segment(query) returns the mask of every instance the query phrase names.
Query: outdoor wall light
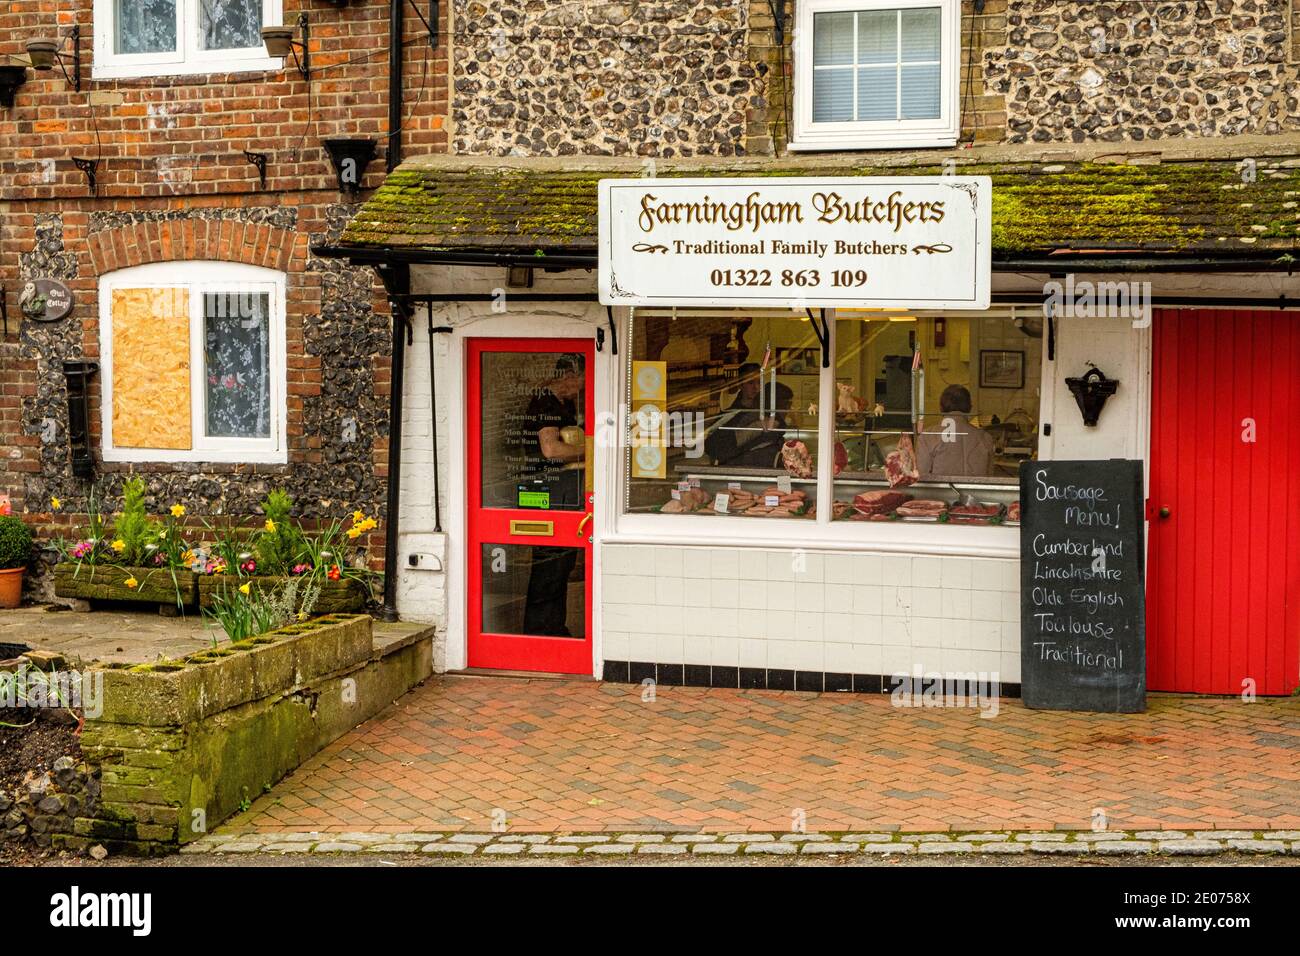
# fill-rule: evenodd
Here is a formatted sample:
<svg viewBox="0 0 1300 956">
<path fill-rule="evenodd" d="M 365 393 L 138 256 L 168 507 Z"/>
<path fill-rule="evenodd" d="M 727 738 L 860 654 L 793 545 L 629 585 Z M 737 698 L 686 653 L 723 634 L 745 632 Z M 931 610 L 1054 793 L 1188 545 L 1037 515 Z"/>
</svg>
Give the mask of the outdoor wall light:
<svg viewBox="0 0 1300 956">
<path fill-rule="evenodd" d="M 1083 377 L 1070 377 L 1065 380 L 1067 386 L 1074 396 L 1082 414 L 1084 426 L 1096 427 L 1103 408 L 1109 398 L 1114 395 L 1119 385 L 1118 380 L 1107 378 L 1101 370 L 1094 366 Z"/>
<path fill-rule="evenodd" d="M 372 160 L 376 151 L 376 141 L 368 138 L 337 138 L 324 140 L 324 145 L 330 156 L 335 169 L 340 190 L 354 194 L 360 190 L 366 168 Z"/>
<path fill-rule="evenodd" d="M 16 93 L 19 87 L 25 83 L 27 78 L 27 70 L 25 66 L 3 65 L 0 69 L 0 106 L 11 109 L 14 105 Z"/>
<path fill-rule="evenodd" d="M 39 37 L 28 40 L 25 46 L 32 68 L 38 71 L 50 70 L 57 63 L 66 80 L 79 92 L 81 91 L 80 25 L 73 25 L 70 35 L 72 46 L 71 56 L 73 72 L 69 73 L 67 59 L 61 51 L 63 43 L 59 37 Z"/>
<path fill-rule="evenodd" d="M 305 79 L 309 78 L 310 64 L 308 15 L 304 12 L 298 17 L 296 29 L 301 31 L 301 40 L 294 39 L 295 27 L 287 26 L 276 26 L 264 27 L 261 32 L 266 49 L 271 56 L 280 57 L 287 57 L 291 55 L 299 72 Z M 300 60 L 298 52 L 299 48 L 302 52 Z"/>
</svg>

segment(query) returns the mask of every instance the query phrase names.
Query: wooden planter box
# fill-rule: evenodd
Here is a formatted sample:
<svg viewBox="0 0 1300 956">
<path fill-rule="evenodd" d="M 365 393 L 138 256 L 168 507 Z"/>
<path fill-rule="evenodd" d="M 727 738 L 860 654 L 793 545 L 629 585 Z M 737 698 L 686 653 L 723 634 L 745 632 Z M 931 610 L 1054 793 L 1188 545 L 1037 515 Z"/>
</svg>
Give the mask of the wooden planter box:
<svg viewBox="0 0 1300 956">
<path fill-rule="evenodd" d="M 245 584 L 249 584 L 251 590 L 279 589 L 287 579 L 279 576 L 264 576 L 200 575 L 197 579 L 198 599 L 200 607 L 206 608 L 211 607 L 216 596 L 223 592 L 232 593 Z M 366 600 L 365 590 L 356 580 L 325 581 L 312 611 L 312 615 L 359 611 L 364 607 Z"/>
<path fill-rule="evenodd" d="M 88 600 L 106 600 L 147 602 L 175 606 L 193 606 L 198 599 L 196 577 L 191 571 L 160 568 L 138 568 L 65 562 L 56 565 L 54 571 L 55 593 L 58 597 Z M 138 582 L 136 588 L 128 588 L 124 582 L 133 577 Z"/>
</svg>

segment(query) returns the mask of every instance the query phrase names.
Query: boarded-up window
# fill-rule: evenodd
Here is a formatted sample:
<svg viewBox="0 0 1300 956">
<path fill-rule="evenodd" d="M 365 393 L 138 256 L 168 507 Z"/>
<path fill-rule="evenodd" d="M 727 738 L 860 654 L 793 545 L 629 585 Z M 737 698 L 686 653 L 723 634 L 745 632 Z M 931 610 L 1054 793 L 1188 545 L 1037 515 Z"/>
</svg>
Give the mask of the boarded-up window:
<svg viewBox="0 0 1300 956">
<path fill-rule="evenodd" d="M 190 261 L 147 264 L 110 273 L 100 281 L 101 353 L 104 357 L 103 454 L 105 461 L 283 462 L 287 459 L 285 285 L 284 273 L 236 263 Z"/>
<path fill-rule="evenodd" d="M 113 289 L 112 298 L 112 429 L 114 445 L 121 448 L 162 449 L 191 449 L 190 334 L 189 295 L 187 288 Z"/>
</svg>

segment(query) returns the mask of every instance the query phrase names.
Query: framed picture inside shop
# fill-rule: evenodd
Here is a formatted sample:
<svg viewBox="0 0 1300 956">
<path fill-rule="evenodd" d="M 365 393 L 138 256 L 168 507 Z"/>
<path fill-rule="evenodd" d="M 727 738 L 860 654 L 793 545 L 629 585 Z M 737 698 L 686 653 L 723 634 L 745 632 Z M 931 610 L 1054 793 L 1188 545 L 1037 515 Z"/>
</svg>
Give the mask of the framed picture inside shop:
<svg viewBox="0 0 1300 956">
<path fill-rule="evenodd" d="M 1025 382 L 1025 352 L 1014 350 L 980 350 L 980 370 L 979 387 L 986 388 L 1023 389 Z"/>
</svg>

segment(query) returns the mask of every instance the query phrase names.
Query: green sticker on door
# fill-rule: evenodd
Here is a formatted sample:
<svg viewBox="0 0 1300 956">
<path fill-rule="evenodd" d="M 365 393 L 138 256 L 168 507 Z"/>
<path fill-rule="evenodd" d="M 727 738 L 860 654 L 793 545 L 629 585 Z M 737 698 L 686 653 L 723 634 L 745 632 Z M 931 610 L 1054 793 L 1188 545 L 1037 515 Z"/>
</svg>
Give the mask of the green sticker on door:
<svg viewBox="0 0 1300 956">
<path fill-rule="evenodd" d="M 550 506 L 550 495 L 549 490 L 543 490 L 529 489 L 522 486 L 518 488 L 517 501 L 518 508 L 542 509 L 549 510 Z"/>
</svg>

